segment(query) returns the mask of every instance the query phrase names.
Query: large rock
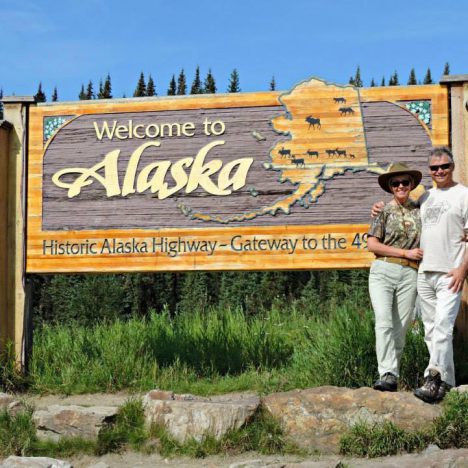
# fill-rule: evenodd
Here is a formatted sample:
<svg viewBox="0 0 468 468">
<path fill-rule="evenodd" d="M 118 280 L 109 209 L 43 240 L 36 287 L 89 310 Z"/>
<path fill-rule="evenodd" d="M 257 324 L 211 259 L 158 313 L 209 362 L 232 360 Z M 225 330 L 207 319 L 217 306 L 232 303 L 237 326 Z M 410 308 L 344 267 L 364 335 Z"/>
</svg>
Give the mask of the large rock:
<svg viewBox="0 0 468 468">
<path fill-rule="evenodd" d="M 15 414 L 20 411 L 25 409 L 24 405 L 19 401 L 12 395 L 6 393 L 0 392 L 0 411 L 7 410 L 11 414 Z"/>
<path fill-rule="evenodd" d="M 228 430 L 240 428 L 252 417 L 259 405 L 260 399 L 254 395 L 225 395 L 218 397 L 206 398 L 189 395 L 177 395 L 172 393 L 155 390 L 148 393 L 143 400 L 145 411 L 145 418 L 148 426 L 154 424 L 164 426 L 174 439 L 182 443 L 192 438 L 201 441 L 208 434 L 219 440 Z"/>
<path fill-rule="evenodd" d="M 9 456 L 3 463 L 2 468 L 73 468 L 72 465 L 65 461 L 60 460 L 46 457 L 29 457 Z"/>
<path fill-rule="evenodd" d="M 38 430 L 37 433 L 39 438 L 46 439 L 57 440 L 61 437 L 65 436 L 70 437 L 81 437 L 87 439 L 96 439 L 101 428 L 113 420 L 117 414 L 118 408 L 102 406 L 87 407 L 74 405 L 65 406 L 55 405 L 51 405 L 45 410 L 39 410 L 34 412 L 33 419 Z"/>
<path fill-rule="evenodd" d="M 419 429 L 441 414 L 440 406 L 426 404 L 416 398 L 410 393 L 400 392 L 393 393 L 376 391 L 369 388 L 351 389 L 328 386 L 310 389 L 293 391 L 268 395 L 262 399 L 262 404 L 273 416 L 279 420 L 287 435 L 291 437 L 296 444 L 308 450 L 318 450 L 324 453 L 337 453 L 339 449 L 339 441 L 342 434 L 350 427 L 358 422 L 365 422 L 370 424 L 390 421 L 402 428 L 409 429 Z"/>
</svg>

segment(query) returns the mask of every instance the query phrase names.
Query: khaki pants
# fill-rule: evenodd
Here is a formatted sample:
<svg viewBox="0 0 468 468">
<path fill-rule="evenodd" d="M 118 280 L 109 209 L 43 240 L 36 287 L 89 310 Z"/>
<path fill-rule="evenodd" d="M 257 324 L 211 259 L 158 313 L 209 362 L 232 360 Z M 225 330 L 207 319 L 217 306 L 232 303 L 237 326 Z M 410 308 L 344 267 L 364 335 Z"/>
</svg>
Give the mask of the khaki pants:
<svg viewBox="0 0 468 468">
<path fill-rule="evenodd" d="M 410 267 L 377 260 L 371 265 L 369 280 L 369 290 L 375 317 L 376 351 L 378 364 L 378 369 L 380 377 L 389 372 L 399 377 L 400 363 L 408 327 L 413 320 L 416 295 L 417 271 Z"/>
<path fill-rule="evenodd" d="M 423 272 L 418 275 L 418 291 L 421 302 L 421 310 L 425 333 L 425 341 L 429 350 L 430 358 L 429 364 L 425 371 L 425 376 L 429 375 L 429 370 L 437 370 L 441 375 L 441 379 L 450 385 L 455 386 L 455 374 L 453 358 L 453 331 L 456 318 L 459 310 L 462 292 L 455 293 L 447 288 L 452 279 L 446 276 L 446 273 L 436 272 Z"/>
</svg>

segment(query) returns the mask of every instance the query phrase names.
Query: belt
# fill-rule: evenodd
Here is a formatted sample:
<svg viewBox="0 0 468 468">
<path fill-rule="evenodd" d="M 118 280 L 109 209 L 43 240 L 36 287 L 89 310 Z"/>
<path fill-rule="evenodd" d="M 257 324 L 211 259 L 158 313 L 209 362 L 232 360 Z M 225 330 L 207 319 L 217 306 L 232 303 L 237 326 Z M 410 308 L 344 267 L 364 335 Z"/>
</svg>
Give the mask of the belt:
<svg viewBox="0 0 468 468">
<path fill-rule="evenodd" d="M 410 260 L 403 258 L 392 257 L 376 256 L 376 260 L 383 261 L 388 263 L 392 263 L 397 264 L 404 266 L 408 266 L 414 269 L 418 270 L 419 266 L 419 262 Z"/>
</svg>

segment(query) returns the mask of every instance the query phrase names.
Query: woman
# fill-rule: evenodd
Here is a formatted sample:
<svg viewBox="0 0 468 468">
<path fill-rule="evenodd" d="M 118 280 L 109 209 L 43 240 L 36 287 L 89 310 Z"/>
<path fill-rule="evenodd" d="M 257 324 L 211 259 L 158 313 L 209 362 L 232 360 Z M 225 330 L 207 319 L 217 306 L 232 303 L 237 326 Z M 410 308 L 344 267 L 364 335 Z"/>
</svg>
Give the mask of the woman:
<svg viewBox="0 0 468 468">
<path fill-rule="evenodd" d="M 407 329 L 412 320 L 415 301 L 418 263 L 423 258 L 423 252 L 419 247 L 421 226 L 418 205 L 409 199 L 410 192 L 419 185 L 422 175 L 418 170 L 410 170 L 405 164 L 391 164 L 387 172 L 379 176 L 378 181 L 383 190 L 393 195 L 393 199 L 383 209 L 379 216 L 373 220 L 368 233 L 368 249 L 377 256 L 371 267 L 369 279 L 369 291 L 375 315 L 376 349 L 378 364 L 379 378 L 374 385 L 374 389 L 382 391 L 396 391 L 401 357 L 404 346 Z"/>
</svg>

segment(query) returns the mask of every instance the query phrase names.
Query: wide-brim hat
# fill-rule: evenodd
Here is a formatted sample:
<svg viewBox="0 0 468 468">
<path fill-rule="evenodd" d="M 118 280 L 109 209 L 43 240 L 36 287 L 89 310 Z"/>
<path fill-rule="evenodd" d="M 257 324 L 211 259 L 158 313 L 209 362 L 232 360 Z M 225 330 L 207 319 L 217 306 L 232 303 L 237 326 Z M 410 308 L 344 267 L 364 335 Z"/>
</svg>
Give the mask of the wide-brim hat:
<svg viewBox="0 0 468 468">
<path fill-rule="evenodd" d="M 421 181 L 422 177 L 422 173 L 420 171 L 411 169 L 403 163 L 391 163 L 388 168 L 386 172 L 378 176 L 378 180 L 379 184 L 383 190 L 389 193 L 393 193 L 389 187 L 389 183 L 390 179 L 396 176 L 403 175 L 410 175 L 415 183 L 411 189 L 412 190 L 418 186 Z"/>
</svg>

